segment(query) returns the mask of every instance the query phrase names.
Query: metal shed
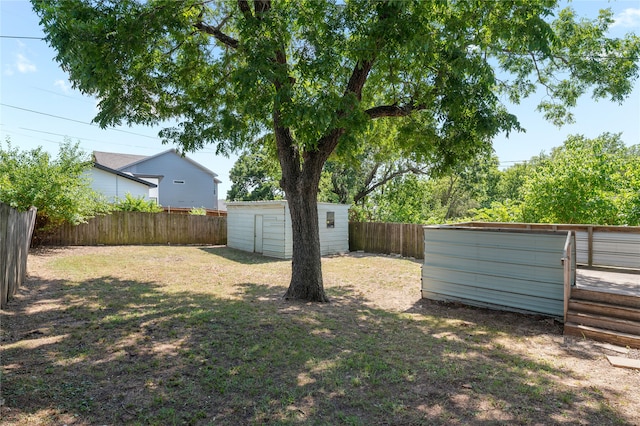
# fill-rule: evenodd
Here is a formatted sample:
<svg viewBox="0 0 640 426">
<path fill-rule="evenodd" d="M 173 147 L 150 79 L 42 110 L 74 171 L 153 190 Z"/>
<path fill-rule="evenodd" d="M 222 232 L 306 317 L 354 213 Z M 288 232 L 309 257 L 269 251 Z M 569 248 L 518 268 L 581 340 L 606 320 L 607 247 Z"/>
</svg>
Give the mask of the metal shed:
<svg viewBox="0 0 640 426">
<path fill-rule="evenodd" d="M 275 201 L 239 202 L 227 202 L 227 246 L 245 251 L 259 253 L 266 256 L 284 259 L 290 259 L 293 253 L 292 240 L 292 229 L 289 208 L 286 199 Z M 328 203 L 318 203 L 318 212 L 321 255 L 344 253 L 349 251 L 348 238 L 348 205 Z"/>
<path fill-rule="evenodd" d="M 472 305 L 515 311 L 543 314 L 562 318 L 566 314 L 569 287 L 575 283 L 575 237 L 572 231 L 539 231 L 519 229 L 477 228 L 444 225 L 424 228 L 425 253 L 422 271 L 422 297 L 437 300 L 456 301 Z"/>
</svg>

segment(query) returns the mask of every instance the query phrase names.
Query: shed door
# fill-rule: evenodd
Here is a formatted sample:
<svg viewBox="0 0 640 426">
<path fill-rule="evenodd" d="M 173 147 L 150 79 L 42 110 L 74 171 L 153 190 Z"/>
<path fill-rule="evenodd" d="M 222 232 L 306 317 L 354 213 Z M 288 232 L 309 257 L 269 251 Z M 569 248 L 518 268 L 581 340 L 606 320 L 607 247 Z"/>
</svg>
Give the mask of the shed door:
<svg viewBox="0 0 640 426">
<path fill-rule="evenodd" d="M 254 234 L 254 252 L 262 254 L 263 252 L 263 215 L 255 215 Z"/>
</svg>

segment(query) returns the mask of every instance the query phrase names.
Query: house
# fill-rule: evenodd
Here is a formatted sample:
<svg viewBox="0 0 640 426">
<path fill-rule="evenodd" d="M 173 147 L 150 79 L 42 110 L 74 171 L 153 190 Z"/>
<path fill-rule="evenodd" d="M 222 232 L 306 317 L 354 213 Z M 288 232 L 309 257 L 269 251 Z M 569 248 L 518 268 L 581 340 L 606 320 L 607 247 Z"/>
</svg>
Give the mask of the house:
<svg viewBox="0 0 640 426">
<path fill-rule="evenodd" d="M 155 190 L 157 192 L 157 185 L 122 172 L 94 162 L 93 168 L 88 173 L 92 182 L 92 188 L 97 192 L 102 194 L 111 202 L 125 197 L 127 193 L 137 198 L 142 197 L 146 199 L 154 198 L 149 195 Z"/>
<path fill-rule="evenodd" d="M 93 152 L 95 164 L 124 174 L 155 185 L 149 189 L 148 198 L 156 199 L 161 206 L 168 207 L 185 208 L 200 207 L 217 210 L 218 206 L 218 184 L 222 182 L 217 178 L 217 174 L 189 158 L 180 154 L 174 148 L 152 156 L 145 156 L 97 151 Z M 98 185 L 94 185 L 95 190 L 99 190 Z"/>
<path fill-rule="evenodd" d="M 245 251 L 259 253 L 266 256 L 284 259 L 290 259 L 293 253 L 292 234 L 292 228 L 288 204 L 286 200 L 273 201 L 241 202 L 227 202 L 227 246 Z M 328 203 L 318 203 L 318 212 L 321 255 L 344 253 L 349 251 L 348 234 L 348 205 Z"/>
</svg>

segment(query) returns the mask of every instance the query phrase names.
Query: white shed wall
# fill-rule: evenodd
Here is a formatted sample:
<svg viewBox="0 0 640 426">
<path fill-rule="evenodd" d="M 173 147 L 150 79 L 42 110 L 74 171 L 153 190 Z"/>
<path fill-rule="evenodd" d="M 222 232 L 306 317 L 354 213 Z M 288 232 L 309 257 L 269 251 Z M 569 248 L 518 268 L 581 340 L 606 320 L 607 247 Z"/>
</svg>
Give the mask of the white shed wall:
<svg viewBox="0 0 640 426">
<path fill-rule="evenodd" d="M 349 206 L 341 204 L 318 203 L 319 229 L 321 255 L 327 255 L 341 253 L 345 253 L 349 251 L 348 231 L 348 212 Z M 335 212 L 335 217 L 334 228 L 327 228 L 327 212 Z"/>
<path fill-rule="evenodd" d="M 267 202 L 240 202 L 227 204 L 227 231 L 228 247 L 251 252 L 255 251 L 254 241 L 255 217 L 261 214 L 263 219 L 262 254 L 266 256 L 287 259 L 292 258 L 293 251 L 291 222 L 289 209 L 286 201 L 269 201 Z M 348 205 L 325 203 L 318 203 L 318 209 L 321 255 L 327 255 L 348 252 Z M 327 211 L 333 211 L 335 215 L 335 228 L 327 228 L 326 221 Z"/>
<path fill-rule="evenodd" d="M 257 203 L 245 203 L 239 204 L 227 203 L 227 246 L 241 250 L 251 252 L 255 252 L 255 217 L 259 215 L 263 216 L 262 254 L 272 257 L 281 258 L 285 258 L 284 250 L 285 232 L 285 223 L 284 216 L 285 206 L 283 202 L 275 203 L 255 202 Z"/>
</svg>

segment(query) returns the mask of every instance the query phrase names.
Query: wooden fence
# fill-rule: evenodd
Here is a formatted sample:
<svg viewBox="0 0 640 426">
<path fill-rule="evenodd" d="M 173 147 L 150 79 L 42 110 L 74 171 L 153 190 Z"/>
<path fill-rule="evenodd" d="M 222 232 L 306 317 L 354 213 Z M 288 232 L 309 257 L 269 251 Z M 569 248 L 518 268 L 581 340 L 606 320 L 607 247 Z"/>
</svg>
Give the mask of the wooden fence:
<svg viewBox="0 0 640 426">
<path fill-rule="evenodd" d="M 166 244 L 204 244 L 221 245 L 226 244 L 227 238 L 226 217 L 206 216 L 160 213 L 124 212 L 113 212 L 112 214 L 96 217 L 83 224 L 74 226 L 70 225 L 64 225 L 47 234 L 42 236 L 42 244 L 52 246 L 85 245 L 123 245 Z"/>
<path fill-rule="evenodd" d="M 36 209 L 32 208 L 26 212 L 20 212 L 1 202 L 0 203 L 0 308 L 4 308 L 8 300 L 12 298 L 22 284 L 26 276 L 26 271 L 28 252 L 36 218 Z"/>
<path fill-rule="evenodd" d="M 350 251 L 363 251 L 368 253 L 399 254 L 405 257 L 412 257 L 421 260 L 424 256 L 424 236 L 423 225 L 412 224 L 349 222 L 349 247 Z"/>
</svg>

